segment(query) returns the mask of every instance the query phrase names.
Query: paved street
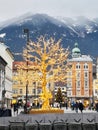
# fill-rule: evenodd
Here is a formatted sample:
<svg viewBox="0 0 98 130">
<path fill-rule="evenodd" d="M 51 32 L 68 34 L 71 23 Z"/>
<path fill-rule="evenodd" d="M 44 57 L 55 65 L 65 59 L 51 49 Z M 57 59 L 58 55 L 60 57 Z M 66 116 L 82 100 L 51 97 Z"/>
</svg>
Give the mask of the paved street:
<svg viewBox="0 0 98 130">
<path fill-rule="evenodd" d="M 64 113 L 76 113 L 76 111 L 75 110 L 71 110 L 71 108 L 65 109 L 67 108 L 63 107 L 60 109 L 64 109 Z M 23 108 L 19 108 L 18 111 L 18 115 L 16 111 L 15 114 L 12 108 L 12 115 L 13 117 L 19 115 L 21 111 L 25 111 L 24 110 Z M 83 113 L 98 113 L 94 110 L 90 110 L 86 109 L 87 110 L 83 110 Z M 79 109 L 78 112 L 79 113 L 81 113 Z"/>
<path fill-rule="evenodd" d="M 98 112 L 91 110 L 83 110 L 83 111 L 82 115 L 80 111 L 77 113 L 69 108 L 66 110 L 66 108 L 64 107 L 61 108 L 64 109 L 64 114 L 59 114 L 55 113 L 54 115 L 53 113 L 51 114 L 46 113 L 48 114 L 39 114 L 27 115 L 29 114 L 22 116 L 24 115 L 19 113 L 24 110 L 22 109 L 24 108 L 19 108 L 18 113 L 18 115 L 16 111 L 15 114 L 12 108 L 12 117 L 6 117 L 6 121 L 5 118 L 5 117 L 0 118 L 0 123 L 3 124 L 9 125 L 9 121 L 13 122 L 14 121 L 25 121 L 25 122 L 29 120 L 29 122 L 33 122 L 38 121 L 38 122 L 42 121 L 44 122 L 48 122 L 49 120 L 53 122 L 53 121 L 58 120 L 56 121 L 60 120 L 61 122 L 61 119 L 65 121 L 68 120 L 68 122 L 73 122 L 81 120 L 79 121 L 83 122 L 87 122 L 87 124 L 89 120 L 90 121 L 98 122 Z"/>
<path fill-rule="evenodd" d="M 76 111 L 71 109 L 71 108 L 66 109 L 65 107 L 61 108 L 64 109 L 64 113 L 76 113 Z M 87 110 L 83 110 L 83 113 L 96 113 L 96 111 L 95 110 L 91 110 L 85 109 Z M 81 113 L 79 109 L 78 112 L 79 113 Z"/>
</svg>

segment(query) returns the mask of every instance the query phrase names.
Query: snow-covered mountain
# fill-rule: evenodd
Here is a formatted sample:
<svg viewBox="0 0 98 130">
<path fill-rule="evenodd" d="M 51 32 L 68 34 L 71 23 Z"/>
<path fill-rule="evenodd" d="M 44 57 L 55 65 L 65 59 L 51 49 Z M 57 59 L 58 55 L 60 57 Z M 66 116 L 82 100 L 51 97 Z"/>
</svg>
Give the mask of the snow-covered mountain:
<svg viewBox="0 0 98 130">
<path fill-rule="evenodd" d="M 0 24 L 0 34 L 6 34 L 6 36 L 4 36 L 4 38 L 0 38 L 1 40 L 3 39 L 5 42 L 10 48 L 13 53 L 18 53 L 19 55 L 22 51 L 26 43 L 26 37 L 24 34 L 23 30 L 26 28 L 28 28 L 30 32 L 30 39 L 35 41 L 40 35 L 45 35 L 46 38 L 52 37 L 56 39 L 57 40 L 61 38 L 63 47 L 65 47 L 70 46 L 71 50 L 74 46 L 74 42 L 78 42 L 82 54 L 90 55 L 94 57 L 97 57 L 98 55 L 98 50 L 97 52 L 98 44 L 98 18 L 94 19 L 90 19 L 83 17 L 78 17 L 73 19 L 69 18 L 64 18 L 58 17 L 54 18 L 44 14 L 37 14 L 33 15 L 31 14 L 27 14 L 23 16 L 21 16 L 21 17 L 6 21 Z M 15 56 L 15 60 L 19 60 L 20 55 L 19 57 Z"/>
</svg>

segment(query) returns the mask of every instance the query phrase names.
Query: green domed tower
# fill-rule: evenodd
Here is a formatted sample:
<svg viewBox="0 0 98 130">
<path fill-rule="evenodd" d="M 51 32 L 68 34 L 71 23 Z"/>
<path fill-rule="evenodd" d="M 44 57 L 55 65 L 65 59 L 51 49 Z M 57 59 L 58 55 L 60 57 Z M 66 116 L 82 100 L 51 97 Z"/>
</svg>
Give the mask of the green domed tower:
<svg viewBox="0 0 98 130">
<path fill-rule="evenodd" d="M 81 56 L 81 52 L 79 48 L 78 47 L 78 43 L 75 43 L 74 46 L 75 46 L 72 50 L 72 57 L 75 58 L 80 57 Z"/>
</svg>

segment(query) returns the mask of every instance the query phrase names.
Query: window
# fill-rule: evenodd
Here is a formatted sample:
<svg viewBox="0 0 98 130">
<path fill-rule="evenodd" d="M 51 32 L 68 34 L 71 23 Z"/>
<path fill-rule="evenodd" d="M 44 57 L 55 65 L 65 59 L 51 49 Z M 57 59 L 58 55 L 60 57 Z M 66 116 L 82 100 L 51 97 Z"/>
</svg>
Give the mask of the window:
<svg viewBox="0 0 98 130">
<path fill-rule="evenodd" d="M 38 89 L 37 92 L 37 94 L 40 94 L 41 93 L 41 89 Z"/>
<path fill-rule="evenodd" d="M 95 84 L 98 85 L 98 81 L 95 81 Z"/>
<path fill-rule="evenodd" d="M 88 72 L 84 72 L 84 78 L 88 78 Z"/>
<path fill-rule="evenodd" d="M 18 93 L 18 90 L 17 89 L 13 89 L 13 93 L 16 94 Z"/>
<path fill-rule="evenodd" d="M 79 62 L 76 66 L 76 69 L 80 69 L 80 65 Z"/>
<path fill-rule="evenodd" d="M 67 82 L 67 87 L 72 87 L 72 82 L 70 81 Z"/>
<path fill-rule="evenodd" d="M 68 72 L 67 73 L 67 74 L 69 77 L 72 76 L 72 72 L 70 71 Z"/>
<path fill-rule="evenodd" d="M 76 83 L 76 87 L 79 88 L 80 88 L 81 84 L 80 80 L 79 79 Z"/>
<path fill-rule="evenodd" d="M 81 71 L 77 72 L 77 78 L 80 78 L 81 74 L 80 72 Z"/>
<path fill-rule="evenodd" d="M 20 79 L 20 83 L 22 86 L 23 83 Z"/>
<path fill-rule="evenodd" d="M 81 96 L 81 91 L 79 90 L 77 90 L 76 93 L 77 96 Z"/>
<path fill-rule="evenodd" d="M 95 94 L 98 95 L 98 89 L 95 89 Z"/>
<path fill-rule="evenodd" d="M 36 93 L 36 89 L 32 89 L 32 94 L 35 94 Z"/>
<path fill-rule="evenodd" d="M 33 82 L 34 87 L 36 84 L 36 82 Z"/>
<path fill-rule="evenodd" d="M 68 97 L 72 96 L 72 91 L 67 91 L 67 95 Z"/>
<path fill-rule="evenodd" d="M 20 94 L 22 94 L 22 89 L 20 89 Z"/>
<path fill-rule="evenodd" d="M 86 79 L 84 82 L 84 87 L 87 88 L 88 88 L 88 81 Z"/>
<path fill-rule="evenodd" d="M 18 84 L 18 81 L 13 81 L 14 86 L 16 84 Z"/>
<path fill-rule="evenodd" d="M 88 69 L 88 64 L 86 62 L 84 65 L 84 69 Z"/>
<path fill-rule="evenodd" d="M 89 96 L 89 90 L 85 90 L 84 93 L 84 94 L 86 97 Z"/>
</svg>

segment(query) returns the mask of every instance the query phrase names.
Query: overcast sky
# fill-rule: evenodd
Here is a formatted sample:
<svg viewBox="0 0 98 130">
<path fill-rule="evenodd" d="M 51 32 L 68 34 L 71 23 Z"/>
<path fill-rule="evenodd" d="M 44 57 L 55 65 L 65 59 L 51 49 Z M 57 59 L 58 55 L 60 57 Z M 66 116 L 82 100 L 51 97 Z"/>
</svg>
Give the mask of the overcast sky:
<svg viewBox="0 0 98 130">
<path fill-rule="evenodd" d="M 3 21 L 12 18 L 17 17 L 29 12 L 34 13 L 32 14 L 38 13 L 42 13 L 47 14 L 51 16 L 59 16 L 70 17 L 81 16 L 79 15 L 90 17 L 90 18 L 94 17 L 98 17 L 98 0 L 0 0 L 0 21 Z"/>
</svg>

